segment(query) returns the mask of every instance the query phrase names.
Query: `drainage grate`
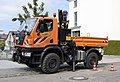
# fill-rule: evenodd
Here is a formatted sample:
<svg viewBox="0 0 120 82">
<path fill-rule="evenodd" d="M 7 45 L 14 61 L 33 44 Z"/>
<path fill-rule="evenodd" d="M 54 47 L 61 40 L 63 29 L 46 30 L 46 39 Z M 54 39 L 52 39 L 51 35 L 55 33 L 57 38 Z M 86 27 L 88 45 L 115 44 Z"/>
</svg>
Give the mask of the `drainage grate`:
<svg viewBox="0 0 120 82">
<path fill-rule="evenodd" d="M 87 80 L 89 79 L 83 76 L 75 76 L 68 79 L 73 80 L 79 80 L 77 81 L 82 80 Z"/>
</svg>

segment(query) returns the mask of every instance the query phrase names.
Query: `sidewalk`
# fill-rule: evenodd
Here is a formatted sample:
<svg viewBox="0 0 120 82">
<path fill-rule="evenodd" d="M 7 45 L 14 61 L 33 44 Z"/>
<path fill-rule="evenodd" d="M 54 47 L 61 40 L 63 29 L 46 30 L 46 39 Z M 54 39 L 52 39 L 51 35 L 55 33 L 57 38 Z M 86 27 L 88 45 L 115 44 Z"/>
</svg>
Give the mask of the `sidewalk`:
<svg viewBox="0 0 120 82">
<path fill-rule="evenodd" d="M 120 56 L 108 55 L 104 55 L 102 60 L 98 62 L 101 63 L 111 63 L 120 62 Z"/>
<path fill-rule="evenodd" d="M 7 60 L 0 60 L 0 69 L 5 69 L 14 68 L 18 68 L 27 67 L 27 66 L 23 64 L 19 64 L 16 62 L 11 61 Z"/>
<path fill-rule="evenodd" d="M 0 60 L 8 60 L 12 59 L 12 54 L 7 53 L 6 55 L 5 51 L 3 54 L 0 54 Z"/>
</svg>

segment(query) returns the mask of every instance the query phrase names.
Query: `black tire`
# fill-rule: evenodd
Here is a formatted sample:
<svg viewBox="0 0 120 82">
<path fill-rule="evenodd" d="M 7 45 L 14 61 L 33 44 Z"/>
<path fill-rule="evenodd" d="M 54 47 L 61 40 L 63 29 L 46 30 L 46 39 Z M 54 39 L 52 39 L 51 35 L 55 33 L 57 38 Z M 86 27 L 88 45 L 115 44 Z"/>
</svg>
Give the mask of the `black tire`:
<svg viewBox="0 0 120 82">
<path fill-rule="evenodd" d="M 53 73 L 57 72 L 60 66 L 60 57 L 55 53 L 51 53 L 47 54 L 43 60 L 42 65 L 41 63 L 41 68 L 44 73 Z"/>
<path fill-rule="evenodd" d="M 39 67 L 40 64 L 25 64 L 30 68 L 35 68 Z"/>
<path fill-rule="evenodd" d="M 92 69 L 94 64 L 95 63 L 97 67 L 98 61 L 98 55 L 94 52 L 90 52 L 92 53 L 89 53 L 87 57 L 85 63 L 84 61 L 84 66 L 89 69 Z"/>
</svg>

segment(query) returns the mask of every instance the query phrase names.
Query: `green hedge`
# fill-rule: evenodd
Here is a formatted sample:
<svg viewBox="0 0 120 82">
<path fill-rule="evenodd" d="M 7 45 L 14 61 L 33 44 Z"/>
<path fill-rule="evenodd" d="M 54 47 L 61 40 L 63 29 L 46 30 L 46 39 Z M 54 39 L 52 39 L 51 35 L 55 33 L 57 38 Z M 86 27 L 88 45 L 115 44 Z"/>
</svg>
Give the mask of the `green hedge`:
<svg viewBox="0 0 120 82">
<path fill-rule="evenodd" d="M 105 47 L 104 50 L 104 54 L 107 55 L 120 55 L 120 41 L 118 40 L 110 40 L 108 43 L 108 47 Z"/>
<path fill-rule="evenodd" d="M 0 41 L 0 46 L 4 46 L 5 42 L 6 41 Z"/>
</svg>

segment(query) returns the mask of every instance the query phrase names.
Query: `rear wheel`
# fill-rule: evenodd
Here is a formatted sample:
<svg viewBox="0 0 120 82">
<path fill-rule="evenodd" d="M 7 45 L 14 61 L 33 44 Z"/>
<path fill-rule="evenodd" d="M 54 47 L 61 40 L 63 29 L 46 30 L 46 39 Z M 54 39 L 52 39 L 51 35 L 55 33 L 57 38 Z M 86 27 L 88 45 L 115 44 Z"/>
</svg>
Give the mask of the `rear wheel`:
<svg viewBox="0 0 120 82">
<path fill-rule="evenodd" d="M 89 55 L 87 57 L 85 62 L 84 63 L 85 67 L 91 69 L 93 68 L 93 64 L 95 63 L 97 67 L 98 61 L 98 55 L 94 52 L 93 52 L 89 53 Z"/>
<path fill-rule="evenodd" d="M 52 73 L 57 72 L 60 66 L 60 57 L 55 53 L 50 53 L 48 54 L 47 54 L 43 60 L 41 67 L 42 71 L 45 73 Z"/>
</svg>

